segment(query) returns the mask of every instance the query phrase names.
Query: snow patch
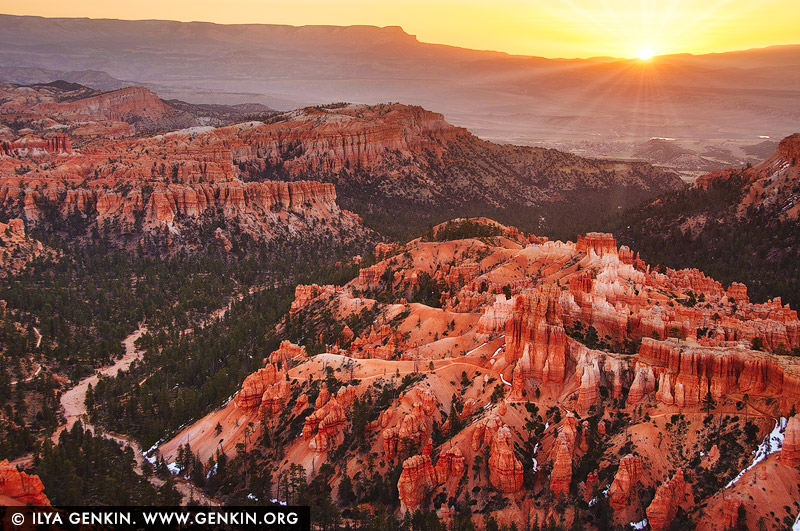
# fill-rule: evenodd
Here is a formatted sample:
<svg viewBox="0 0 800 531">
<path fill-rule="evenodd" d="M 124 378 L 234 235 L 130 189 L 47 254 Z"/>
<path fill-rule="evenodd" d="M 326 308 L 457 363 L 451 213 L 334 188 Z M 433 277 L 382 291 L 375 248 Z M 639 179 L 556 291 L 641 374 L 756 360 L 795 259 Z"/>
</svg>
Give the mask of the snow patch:
<svg viewBox="0 0 800 531">
<path fill-rule="evenodd" d="M 737 482 L 744 474 L 766 458 L 767 456 L 780 450 L 782 446 L 784 438 L 784 431 L 786 427 L 787 421 L 786 417 L 781 417 L 776 423 L 775 427 L 772 431 L 765 439 L 757 449 L 752 464 L 743 470 L 732 480 L 725 486 L 725 489 L 729 488 Z"/>
<path fill-rule="evenodd" d="M 632 522 L 631 521 L 630 526 L 634 529 L 640 530 L 645 529 L 648 524 L 648 521 L 649 520 L 645 519 L 639 522 Z"/>
<path fill-rule="evenodd" d="M 192 127 L 170 132 L 166 133 L 161 137 L 180 136 L 185 136 L 213 131 L 216 127 L 208 126 L 199 126 L 195 127 Z"/>
<path fill-rule="evenodd" d="M 488 344 L 488 342 L 484 342 L 484 343 L 473 349 L 465 354 L 465 356 L 468 356 L 473 353 L 487 344 Z"/>
</svg>

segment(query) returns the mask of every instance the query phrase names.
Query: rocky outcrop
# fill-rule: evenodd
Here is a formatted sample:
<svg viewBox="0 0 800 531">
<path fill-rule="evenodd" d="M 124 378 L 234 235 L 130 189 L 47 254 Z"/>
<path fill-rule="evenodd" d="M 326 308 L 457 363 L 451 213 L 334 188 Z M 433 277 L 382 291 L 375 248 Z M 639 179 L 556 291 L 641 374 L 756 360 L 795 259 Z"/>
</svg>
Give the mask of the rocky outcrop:
<svg viewBox="0 0 800 531">
<path fill-rule="evenodd" d="M 406 459 L 403 463 L 403 469 L 397 484 L 401 506 L 401 512 L 413 511 L 419 508 L 421 502 L 424 498 L 437 484 L 437 475 L 429 456 L 425 455 L 416 455 Z"/>
<path fill-rule="evenodd" d="M 130 230 L 136 228 L 151 233 L 169 229 L 174 236 L 179 236 L 182 228 L 197 224 L 205 217 L 220 216 L 236 228 L 261 239 L 271 239 L 287 232 L 286 221 L 291 221 L 290 233 L 301 231 L 314 223 L 325 223 L 335 220 L 341 221 L 344 230 L 353 229 L 361 223 L 357 217 L 340 209 L 336 203 L 336 193 L 333 184 L 307 181 L 290 182 L 267 181 L 246 183 L 232 179 L 230 175 L 222 174 L 217 182 L 168 183 L 164 182 L 144 183 L 140 180 L 127 182 L 122 178 L 111 188 L 107 180 L 85 181 L 75 187 L 67 186 L 60 180 L 48 180 L 41 189 L 42 181 L 0 179 L 0 204 L 12 211 L 18 211 L 28 222 L 39 223 L 43 210 L 55 210 L 63 216 L 77 215 L 101 227 L 108 222 L 118 223 Z"/>
<path fill-rule="evenodd" d="M 640 457 L 629 454 L 621 458 L 618 470 L 608 491 L 609 505 L 616 511 L 621 511 L 628 507 L 632 489 L 640 479 L 642 475 L 642 463 Z"/>
<path fill-rule="evenodd" d="M 471 447 L 473 452 L 477 452 L 487 447 L 491 447 L 495 440 L 497 432 L 503 426 L 498 417 L 493 415 L 481 419 L 475 423 L 472 435 Z"/>
<path fill-rule="evenodd" d="M 427 438 L 427 416 L 421 402 L 415 402 L 411 412 L 402 419 L 398 433 L 400 440 L 408 439 L 418 446 L 422 444 Z"/>
<path fill-rule="evenodd" d="M 800 166 L 800 133 L 795 133 L 781 140 L 776 149 L 776 154 L 788 162 L 792 166 Z"/>
<path fill-rule="evenodd" d="M 7 141 L 0 141 L 0 157 L 11 156 L 19 158 L 26 157 L 33 157 L 51 154 L 72 154 L 73 152 L 69 136 L 65 134 L 58 134 L 56 135 L 43 138 L 31 135 L 28 135 L 11 142 Z"/>
<path fill-rule="evenodd" d="M 304 346 L 297 345 L 287 340 L 283 340 L 277 350 L 270 354 L 269 359 L 270 363 L 283 368 L 287 370 L 291 368 L 293 364 L 293 360 L 301 360 L 308 357 Z"/>
<path fill-rule="evenodd" d="M 397 455 L 399 440 L 398 430 L 394 428 L 387 428 L 382 432 L 384 456 L 388 460 L 392 462 Z"/>
<path fill-rule="evenodd" d="M 44 487 L 38 475 L 29 475 L 24 472 L 19 472 L 6 458 L 0 464 L 0 498 L 4 497 L 12 499 L 22 505 L 30 504 L 36 506 L 50 506 L 50 502 L 44 492 Z"/>
<path fill-rule="evenodd" d="M 325 405 L 317 409 L 310 415 L 306 419 L 302 431 L 302 438 L 309 441 L 309 447 L 319 453 L 324 453 L 331 449 L 339 436 L 340 429 L 348 420 L 346 416 L 345 408 L 340 402 L 338 395 L 330 398 Z"/>
<path fill-rule="evenodd" d="M 241 141 L 248 147 L 240 152 L 240 156 L 258 154 L 258 158 L 274 165 L 280 165 L 292 175 L 321 172 L 334 174 L 347 169 L 376 167 L 395 153 L 408 158 L 429 149 L 432 154 L 441 156 L 444 142 L 470 136 L 466 130 L 452 126 L 445 121 L 442 115 L 414 106 L 354 106 L 338 109 L 336 113 L 307 109 L 297 113 L 291 120 L 249 129 L 241 135 Z M 297 151 L 297 145 L 302 145 L 304 149 Z"/>
<path fill-rule="evenodd" d="M 246 377 L 239 392 L 234 398 L 234 402 L 237 408 L 246 411 L 259 407 L 265 391 L 276 382 L 281 377 L 280 372 L 275 365 L 267 364 L 265 367 Z"/>
<path fill-rule="evenodd" d="M 66 102 L 48 103 L 40 105 L 37 110 L 42 113 L 59 116 L 66 116 L 73 120 L 78 120 L 82 117 L 98 120 L 106 120 L 131 123 L 138 130 L 152 129 L 157 127 L 182 126 L 191 125 L 195 120 L 160 100 L 156 94 L 144 87 L 129 87 L 118 90 L 107 92 L 97 95 Z"/>
<path fill-rule="evenodd" d="M 797 366 L 784 364 L 772 355 L 743 348 L 724 348 L 694 347 L 670 341 L 656 341 L 645 337 L 639 352 L 639 359 L 644 363 L 652 363 L 662 368 L 656 369 L 660 385 L 655 397 L 664 404 L 685 407 L 697 406 L 708 391 L 718 399 L 733 391 L 752 394 L 768 394 L 781 397 L 782 407 L 787 411 L 800 400 L 800 380 L 796 380 Z"/>
<path fill-rule="evenodd" d="M 491 448 L 488 462 L 489 470 L 489 479 L 492 486 L 505 493 L 515 493 L 521 489 L 523 480 L 523 472 L 522 465 L 514 454 L 513 437 L 511 430 L 506 426 L 502 426 L 496 433 Z"/>
<path fill-rule="evenodd" d="M 39 241 L 33 239 L 26 235 L 25 226 L 23 220 L 17 218 L 9 220 L 8 224 L 0 223 L 0 277 L 21 271 L 28 263 L 40 256 L 49 254 L 55 256 L 55 251 L 46 247 Z"/>
<path fill-rule="evenodd" d="M 305 210 L 312 205 L 328 209 L 335 208 L 336 193 L 332 184 L 307 181 L 287 182 L 269 181 L 245 183 L 236 181 L 230 181 L 212 184 L 197 183 L 189 184 L 164 184 L 156 186 L 146 198 L 142 188 L 123 193 L 98 187 L 79 190 L 67 190 L 65 199 L 60 208 L 63 213 L 77 212 L 89 218 L 98 220 L 115 219 L 123 223 L 133 224 L 139 216 L 143 216 L 145 222 L 171 224 L 179 217 L 197 218 L 208 212 L 220 211 L 229 216 L 253 216 L 266 219 L 274 212 L 297 210 Z"/>
<path fill-rule="evenodd" d="M 797 467 L 800 463 L 800 415 L 795 415 L 789 418 L 785 430 L 784 439 L 779 459 L 780 463 L 790 467 Z"/>
<path fill-rule="evenodd" d="M 514 309 L 511 317 L 506 326 L 506 343 L 505 360 L 509 363 L 519 360 L 523 379 L 531 378 L 540 382 L 560 382 L 564 380 L 566 364 L 566 336 L 561 317 L 562 311 L 559 303 L 560 289 L 551 285 L 540 289 L 528 295 L 519 295 L 514 300 Z"/>
<path fill-rule="evenodd" d="M 647 395 L 655 390 L 656 378 L 652 368 L 645 365 L 640 365 L 636 370 L 634 379 L 629 391 L 627 399 L 627 406 L 632 407 L 639 403 L 645 395 Z M 669 387 L 667 382 L 664 387 Z"/>
<path fill-rule="evenodd" d="M 657 488 L 654 499 L 647 508 L 646 512 L 649 524 L 652 531 L 661 531 L 667 528 L 674 517 L 678 509 L 685 501 L 687 489 L 684 479 L 684 475 L 682 470 L 678 470 L 673 478 Z"/>
<path fill-rule="evenodd" d="M 315 284 L 309 285 L 298 284 L 295 289 L 295 296 L 290 307 L 290 314 L 293 314 L 303 309 L 312 301 L 320 297 L 333 295 L 338 289 L 331 285 L 321 286 Z"/>
<path fill-rule="evenodd" d="M 591 249 L 597 256 L 602 256 L 606 254 L 617 254 L 617 245 L 613 235 L 608 233 L 590 232 L 583 236 L 578 234 L 576 245 L 576 249 L 580 252 L 588 253 Z"/>
<path fill-rule="evenodd" d="M 579 378 L 580 384 L 578 398 L 577 411 L 582 414 L 587 413 L 592 406 L 598 404 L 599 400 L 599 389 L 601 377 L 601 371 L 595 359 L 594 362 L 583 365 Z"/>
<path fill-rule="evenodd" d="M 550 479 L 550 488 L 554 495 L 568 494 L 572 478 L 573 453 L 577 436 L 577 419 L 571 412 L 565 418 L 555 444 L 555 457 Z"/>
<path fill-rule="evenodd" d="M 555 496 L 568 494 L 572 476 L 572 454 L 570 446 L 565 438 L 559 437 L 557 444 L 556 457 L 553 464 L 551 475 L 550 486 L 551 490 Z"/>
<path fill-rule="evenodd" d="M 458 483 L 462 477 L 466 469 L 465 458 L 457 445 L 442 452 L 436 464 L 436 475 L 439 483 L 445 483 L 452 480 Z"/>
<path fill-rule="evenodd" d="M 586 240 L 583 252 L 567 241 L 525 245 L 498 237 L 441 242 L 416 240 L 345 286 L 298 286 L 290 319 L 311 323 L 332 318 L 357 330 L 331 354 L 313 357 L 290 369 L 294 392 L 315 397 L 316 378 L 329 366 L 355 366 L 353 384 L 332 397 L 325 388 L 308 404 L 316 410 L 304 419 L 303 439 L 288 442 L 285 455 L 323 462 L 308 449 L 325 452 L 340 444 L 356 392 L 361 404 L 381 405 L 365 429 L 364 438 L 372 447 L 341 455 L 351 473 L 365 462 L 367 451 L 381 453 L 382 469 L 417 453 L 404 467 L 401 485 L 404 509 L 411 510 L 430 498 L 435 504 L 486 482 L 508 499 L 509 514 L 530 509 L 542 519 L 549 507 L 536 507 L 523 481 L 523 472 L 549 471 L 549 477 L 535 479 L 536 489 L 550 487 L 555 501 L 575 494 L 589 501 L 606 493 L 617 524 L 642 519 L 639 491 L 657 486 L 654 479 L 672 476 L 670 458 L 680 443 L 697 450 L 694 434 L 703 431 L 702 398 L 709 392 L 728 410 L 748 392 L 751 400 L 746 415 L 765 409 L 783 417 L 800 399 L 800 364 L 795 358 L 768 350 L 780 340 L 794 346 L 799 323 L 796 313 L 778 300 L 755 304 L 745 300 L 743 288 L 728 289 L 699 271 L 636 267 L 633 253 L 614 254 L 606 236 Z M 654 526 L 665 528 L 680 506 L 690 510 L 691 492 L 680 473 L 660 488 L 648 512 Z M 249 394 L 265 413 L 275 411 L 285 391 L 282 374 L 266 388 L 254 377 L 238 399 L 246 408 Z M 455 283 L 440 286 L 442 309 L 411 302 L 406 288 L 423 275 Z M 787 428 L 780 462 L 793 466 L 798 454 L 796 419 Z M 698 458 L 705 469 L 721 458 L 720 452 L 734 452 L 725 459 L 752 460 L 746 451 L 719 447 Z M 463 285 L 451 275 L 465 256 L 471 272 L 479 262 L 481 274 Z M 402 344 L 401 359 L 373 360 L 377 347 Z M 301 349 L 286 343 L 268 359 L 283 366 Z M 749 480 L 738 482 L 731 495 L 760 495 Z M 537 443 L 530 457 L 517 453 L 516 446 L 527 435 Z M 636 449 L 635 455 L 617 456 L 627 432 Z M 596 453 L 601 464 L 592 475 L 585 467 L 585 455 Z M 717 515 L 717 499 L 707 496 L 696 502 Z M 375 302 L 366 281 L 380 281 L 381 302 Z M 614 478 L 607 476 L 608 463 L 620 462 Z M 763 338 L 765 351 L 753 350 L 755 336 Z M 293 408 L 291 422 L 309 411 Z M 639 335 L 645 331 L 658 332 L 660 340 Z M 312 326 L 305 333 L 309 338 L 318 333 Z M 468 312 L 456 312 L 463 300 Z M 394 290 L 386 289 L 389 277 Z"/>
<path fill-rule="evenodd" d="M 598 475 L 596 471 L 591 471 L 587 476 L 587 478 L 584 484 L 584 501 L 588 502 L 594 497 L 594 493 L 595 489 L 599 486 L 599 480 Z"/>
<path fill-rule="evenodd" d="M 796 182 L 800 176 L 800 157 L 797 152 L 800 141 L 800 134 L 796 133 L 781 140 L 776 148 L 776 152 L 761 163 L 744 170 L 730 169 L 710 173 L 697 178 L 695 186 L 699 188 L 708 188 L 716 184 L 733 178 L 742 180 L 743 190 L 742 199 L 737 206 L 737 217 L 742 218 L 747 217 L 747 209 L 752 206 L 778 209 L 778 215 L 784 219 L 797 219 L 800 214 L 800 204 L 794 200 Z"/>
<path fill-rule="evenodd" d="M 737 282 L 733 282 L 727 291 L 728 299 L 739 302 L 749 302 L 749 298 L 747 294 L 747 289 L 746 285 Z"/>
<path fill-rule="evenodd" d="M 291 383 L 283 379 L 279 379 L 277 382 L 267 387 L 262 395 L 259 407 L 259 414 L 260 418 L 270 418 L 278 416 L 284 409 L 291 393 Z"/>
<path fill-rule="evenodd" d="M 492 305 L 485 307 L 481 316 L 478 322 L 477 334 L 480 339 L 485 341 L 491 336 L 497 333 L 505 330 L 507 322 L 511 318 L 513 309 L 513 300 L 508 300 L 504 294 L 497 294 Z"/>
</svg>

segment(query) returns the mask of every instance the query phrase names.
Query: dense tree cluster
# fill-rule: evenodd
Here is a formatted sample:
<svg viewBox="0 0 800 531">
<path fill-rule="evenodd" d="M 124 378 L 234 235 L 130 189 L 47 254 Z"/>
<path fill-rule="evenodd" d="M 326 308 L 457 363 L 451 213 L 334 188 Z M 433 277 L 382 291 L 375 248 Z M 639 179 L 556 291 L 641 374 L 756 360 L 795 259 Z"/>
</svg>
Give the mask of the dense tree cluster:
<svg viewBox="0 0 800 531">
<path fill-rule="evenodd" d="M 137 472 L 133 451 L 130 447 L 120 448 L 117 442 L 93 434 L 77 422 L 70 431 L 61 431 L 57 446 L 46 439 L 34 457 L 35 463 L 33 470 L 38 475 L 46 487 L 46 493 L 52 504 L 60 506 L 123 505 L 144 505 L 151 506 L 180 504 L 181 496 L 176 490 L 170 475 L 166 474 L 158 487 Z"/>
<path fill-rule="evenodd" d="M 742 218 L 737 216 L 737 208 L 743 196 L 744 188 L 741 176 L 734 176 L 729 179 L 717 182 L 705 189 L 691 189 L 666 195 L 653 202 L 626 211 L 606 221 L 605 228 L 615 233 L 618 242 L 640 252 L 645 262 L 677 268 L 695 267 L 726 285 L 736 281 L 746 283 L 751 300 L 762 302 L 777 295 L 794 308 L 800 307 L 800 233 L 797 220 L 781 220 L 778 208 L 750 207 Z"/>
</svg>

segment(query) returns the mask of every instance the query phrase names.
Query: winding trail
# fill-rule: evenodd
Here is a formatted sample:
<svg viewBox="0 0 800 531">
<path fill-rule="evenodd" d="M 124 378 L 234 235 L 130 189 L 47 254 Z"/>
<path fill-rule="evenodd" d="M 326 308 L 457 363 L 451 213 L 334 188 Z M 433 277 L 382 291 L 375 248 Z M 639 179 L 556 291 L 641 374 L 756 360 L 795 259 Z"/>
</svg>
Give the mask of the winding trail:
<svg viewBox="0 0 800 531">
<path fill-rule="evenodd" d="M 42 367 L 40 364 L 36 364 L 37 367 L 34 373 L 26 378 L 22 380 L 14 380 L 10 382 L 10 385 L 15 385 L 19 383 L 20 381 L 23 382 L 28 382 L 34 379 L 42 371 Z"/>
<path fill-rule="evenodd" d="M 133 450 L 137 473 L 142 474 L 142 466 L 145 460 L 141 446 L 136 440 L 127 436 L 106 431 L 89 423 L 85 403 L 86 396 L 89 385 L 96 386 L 99 380 L 99 376 L 115 377 L 120 371 L 128 370 L 134 361 L 142 358 L 144 352 L 136 349 L 135 343 L 147 330 L 146 325 L 141 324 L 138 329 L 123 340 L 124 352 L 123 356 L 113 364 L 105 367 L 94 374 L 83 379 L 63 394 L 60 401 L 66 421 L 56 430 L 51 439 L 56 444 L 60 434 L 65 428 L 71 429 L 75 422 L 80 420 L 84 427 L 95 434 L 114 441 L 120 445 L 129 447 Z M 182 502 L 185 506 L 191 498 L 203 505 L 212 506 L 220 506 L 220 502 L 209 497 L 185 479 L 175 477 L 175 486 L 182 497 Z M 156 487 L 163 485 L 164 481 L 152 476 L 149 481 Z"/>
<path fill-rule="evenodd" d="M 89 425 L 86 416 L 85 400 L 89 385 L 96 386 L 99 380 L 99 375 L 114 377 L 122 370 L 128 370 L 134 361 L 142 358 L 144 352 L 136 350 L 135 343 L 147 330 L 146 326 L 142 324 L 139 328 L 122 341 L 125 351 L 124 355 L 112 365 L 106 367 L 92 375 L 83 379 L 77 384 L 62 394 L 60 402 L 66 418 L 66 423 L 58 428 L 52 437 L 52 442 L 57 442 L 59 435 L 64 428 L 71 429 L 75 422 L 80 419 L 86 427 L 94 431 L 94 427 Z"/>
</svg>

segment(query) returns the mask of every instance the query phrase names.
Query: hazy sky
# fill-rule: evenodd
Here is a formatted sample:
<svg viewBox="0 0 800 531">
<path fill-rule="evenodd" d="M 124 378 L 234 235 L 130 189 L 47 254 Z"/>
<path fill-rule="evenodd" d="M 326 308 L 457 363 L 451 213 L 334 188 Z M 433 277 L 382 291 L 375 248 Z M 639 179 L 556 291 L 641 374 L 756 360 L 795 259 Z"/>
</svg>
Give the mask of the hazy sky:
<svg viewBox="0 0 800 531">
<path fill-rule="evenodd" d="M 226 23 L 319 24 L 341 25 L 368 24 L 382 26 L 399 25 L 422 41 L 548 57 L 584 57 L 606 55 L 625 57 L 682 52 L 701 53 L 742 49 L 772 45 L 800 43 L 800 10 L 797 0 L 522 0 L 467 1 L 443 0 L 383 1 L 335 0 L 137 0 L 133 2 L 116 2 L 105 0 L 4 0 L 1 10 L 7 14 L 23 14 L 56 17 L 192 20 Z"/>
</svg>

